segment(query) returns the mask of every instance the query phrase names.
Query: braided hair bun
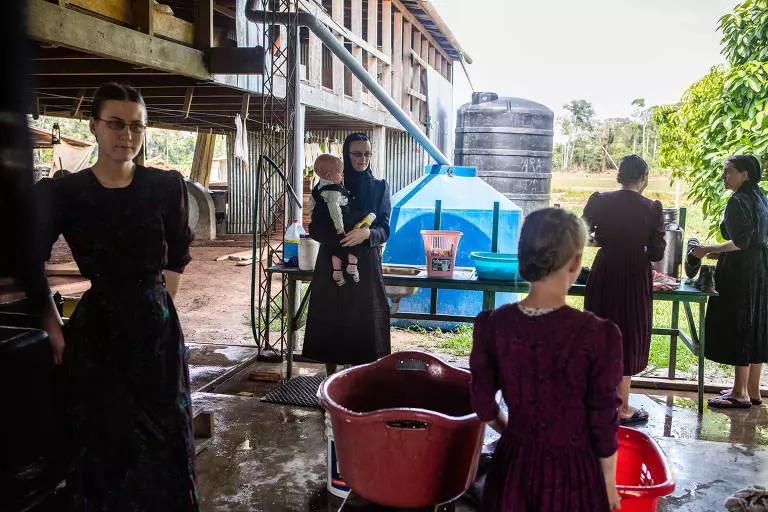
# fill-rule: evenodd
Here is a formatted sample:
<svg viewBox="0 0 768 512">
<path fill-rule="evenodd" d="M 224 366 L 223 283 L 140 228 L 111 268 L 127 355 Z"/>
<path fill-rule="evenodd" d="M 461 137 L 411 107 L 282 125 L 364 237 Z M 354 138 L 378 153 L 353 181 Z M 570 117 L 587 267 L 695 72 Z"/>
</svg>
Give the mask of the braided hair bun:
<svg viewBox="0 0 768 512">
<path fill-rule="evenodd" d="M 522 227 L 518 249 L 519 263 L 519 270 L 522 277 L 529 282 L 534 282 L 542 279 L 565 266 L 572 257 L 583 250 L 587 236 L 586 227 L 582 220 L 575 215 L 565 210 L 557 208 L 546 208 L 529 213 Z"/>
</svg>

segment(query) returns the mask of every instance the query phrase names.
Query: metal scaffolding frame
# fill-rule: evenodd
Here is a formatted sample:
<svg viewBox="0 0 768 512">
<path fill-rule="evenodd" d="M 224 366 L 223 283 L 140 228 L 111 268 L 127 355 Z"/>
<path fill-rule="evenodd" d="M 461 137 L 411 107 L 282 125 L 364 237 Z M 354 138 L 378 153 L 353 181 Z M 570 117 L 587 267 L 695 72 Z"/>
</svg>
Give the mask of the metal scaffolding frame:
<svg viewBox="0 0 768 512">
<path fill-rule="evenodd" d="M 287 324 L 285 320 L 286 282 L 280 277 L 276 292 L 271 277 L 265 272 L 268 267 L 281 261 L 283 250 L 285 228 L 296 218 L 300 218 L 301 208 L 288 194 L 298 172 L 294 144 L 294 121 L 296 106 L 298 77 L 295 64 L 298 60 L 297 0 L 249 0 L 246 9 L 266 12 L 261 32 L 261 45 L 265 50 L 266 58 L 261 95 L 261 107 L 256 117 L 259 126 L 257 175 L 253 214 L 253 243 L 254 259 L 252 269 L 251 304 L 251 324 L 254 338 L 258 346 L 260 359 L 282 361 L 285 350 Z"/>
</svg>

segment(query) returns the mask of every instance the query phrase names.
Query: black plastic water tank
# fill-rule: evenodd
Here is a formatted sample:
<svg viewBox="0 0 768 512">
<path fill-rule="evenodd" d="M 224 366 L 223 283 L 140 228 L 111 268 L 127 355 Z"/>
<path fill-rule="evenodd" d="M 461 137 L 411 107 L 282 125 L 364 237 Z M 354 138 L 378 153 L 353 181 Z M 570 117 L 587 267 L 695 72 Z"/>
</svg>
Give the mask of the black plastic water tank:
<svg viewBox="0 0 768 512">
<path fill-rule="evenodd" d="M 456 165 L 477 167 L 477 175 L 522 208 L 524 215 L 536 209 L 548 206 L 550 198 L 554 115 L 552 111 L 543 105 L 525 99 L 508 97 L 499 98 L 496 93 L 473 93 L 471 103 L 463 105 L 458 111 L 456 132 L 455 155 Z"/>
</svg>

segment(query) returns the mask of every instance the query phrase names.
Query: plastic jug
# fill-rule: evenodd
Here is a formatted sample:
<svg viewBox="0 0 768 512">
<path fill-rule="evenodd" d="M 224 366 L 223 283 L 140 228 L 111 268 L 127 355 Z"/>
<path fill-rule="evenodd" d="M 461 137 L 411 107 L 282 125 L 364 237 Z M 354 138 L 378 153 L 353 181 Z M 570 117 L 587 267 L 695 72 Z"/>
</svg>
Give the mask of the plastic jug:
<svg viewBox="0 0 768 512">
<path fill-rule="evenodd" d="M 292 224 L 288 228 L 285 233 L 284 239 L 283 256 L 283 260 L 286 266 L 297 267 L 298 265 L 298 248 L 301 235 L 306 233 L 298 220 L 294 220 Z"/>
<path fill-rule="evenodd" d="M 319 248 L 319 243 L 313 239 L 307 234 L 304 234 L 300 236 L 298 259 L 298 265 L 300 270 L 306 271 L 310 271 L 314 270 Z"/>
</svg>

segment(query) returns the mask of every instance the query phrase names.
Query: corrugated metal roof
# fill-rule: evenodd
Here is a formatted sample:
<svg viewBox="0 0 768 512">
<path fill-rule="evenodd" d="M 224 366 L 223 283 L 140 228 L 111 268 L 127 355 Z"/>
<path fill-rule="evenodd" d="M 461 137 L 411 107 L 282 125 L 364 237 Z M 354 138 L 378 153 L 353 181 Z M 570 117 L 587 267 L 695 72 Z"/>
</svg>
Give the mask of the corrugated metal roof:
<svg viewBox="0 0 768 512">
<path fill-rule="evenodd" d="M 450 57 L 456 60 L 460 60 L 463 50 L 452 43 L 451 39 L 455 39 L 452 34 L 446 34 L 444 30 L 437 26 L 433 17 L 423 9 L 421 0 L 401 0 L 401 3 L 411 12 L 430 34 L 441 46 Z"/>
</svg>

